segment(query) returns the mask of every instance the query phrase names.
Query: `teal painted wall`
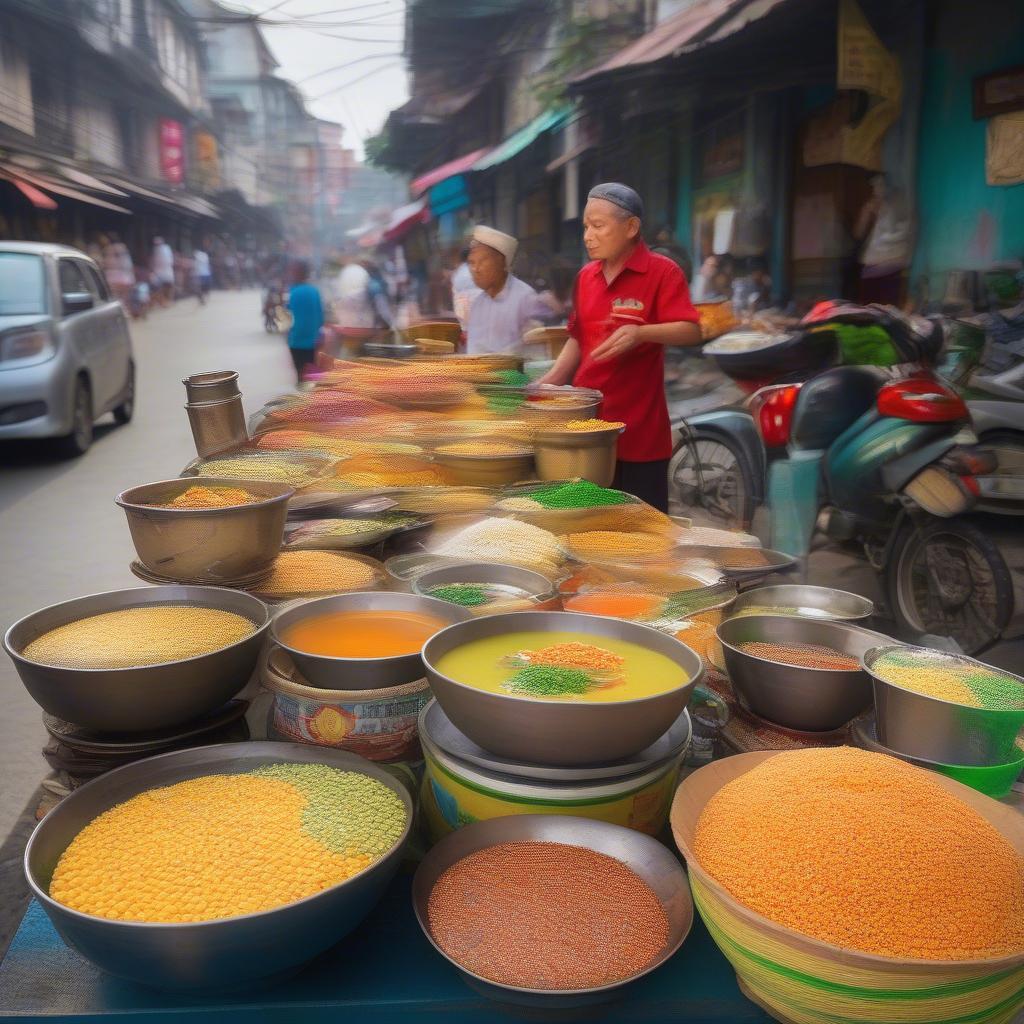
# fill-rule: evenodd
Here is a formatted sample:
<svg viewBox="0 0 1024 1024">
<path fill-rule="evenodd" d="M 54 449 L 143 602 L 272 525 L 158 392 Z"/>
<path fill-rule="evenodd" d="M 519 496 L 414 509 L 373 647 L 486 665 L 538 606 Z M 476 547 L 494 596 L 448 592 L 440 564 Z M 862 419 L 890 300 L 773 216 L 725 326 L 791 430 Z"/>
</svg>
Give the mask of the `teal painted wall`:
<svg viewBox="0 0 1024 1024">
<path fill-rule="evenodd" d="M 930 5 L 932 19 L 925 62 L 925 75 L 918 169 L 918 241 L 913 268 L 914 277 L 927 273 L 933 298 L 942 287 L 945 272 L 954 269 L 982 269 L 1001 260 L 1024 258 L 1024 185 L 991 187 L 985 183 L 986 122 L 972 119 L 971 83 L 973 76 L 1024 63 L 1024 3 L 999 0 L 943 0 Z"/>
</svg>

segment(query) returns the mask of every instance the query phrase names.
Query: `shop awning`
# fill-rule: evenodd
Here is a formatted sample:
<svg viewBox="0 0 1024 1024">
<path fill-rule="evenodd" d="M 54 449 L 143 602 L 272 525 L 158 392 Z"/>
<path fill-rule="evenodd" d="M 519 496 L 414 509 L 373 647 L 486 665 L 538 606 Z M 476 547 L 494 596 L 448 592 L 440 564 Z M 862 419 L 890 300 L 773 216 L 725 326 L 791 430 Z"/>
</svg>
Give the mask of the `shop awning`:
<svg viewBox="0 0 1024 1024">
<path fill-rule="evenodd" d="M 487 170 L 508 161 L 519 154 L 539 138 L 543 133 L 558 127 L 566 121 L 571 111 L 569 107 L 546 111 L 500 143 L 493 149 L 474 163 L 470 168 L 473 172 Z"/>
<path fill-rule="evenodd" d="M 574 84 L 586 82 L 601 75 L 627 68 L 642 67 L 675 56 L 716 29 L 721 21 L 749 4 L 751 0 L 698 0 L 681 12 L 666 20 L 651 31 L 635 40 L 605 61 L 575 76 L 572 80 Z"/>
<path fill-rule="evenodd" d="M 173 207 L 196 216 L 202 216 L 218 219 L 220 214 L 216 207 L 200 197 L 182 193 L 163 193 L 118 176 L 106 175 L 107 181 L 129 194 Z"/>
<path fill-rule="evenodd" d="M 412 195 L 417 196 L 421 195 L 435 185 L 446 179 L 465 172 L 469 170 L 490 151 L 489 147 L 484 147 L 441 165 L 414 179 L 410 185 L 410 191 Z"/>
<path fill-rule="evenodd" d="M 76 189 L 51 175 L 26 171 L 16 164 L 0 164 L 0 170 L 17 185 L 23 182 L 37 189 L 122 214 L 131 215 L 130 210 Z M 23 193 L 38 206 L 36 202 L 22 189 Z"/>
<path fill-rule="evenodd" d="M 52 210 L 57 209 L 57 202 L 39 190 L 25 182 L 13 177 L 8 178 L 6 175 L 0 175 L 11 182 L 31 203 L 35 207 L 39 209 Z"/>
<path fill-rule="evenodd" d="M 388 224 L 383 233 L 382 240 L 386 242 L 395 242 L 405 235 L 409 230 L 418 224 L 424 223 L 429 220 L 430 214 L 426 199 L 424 198 L 398 208 L 394 211 Z"/>
</svg>

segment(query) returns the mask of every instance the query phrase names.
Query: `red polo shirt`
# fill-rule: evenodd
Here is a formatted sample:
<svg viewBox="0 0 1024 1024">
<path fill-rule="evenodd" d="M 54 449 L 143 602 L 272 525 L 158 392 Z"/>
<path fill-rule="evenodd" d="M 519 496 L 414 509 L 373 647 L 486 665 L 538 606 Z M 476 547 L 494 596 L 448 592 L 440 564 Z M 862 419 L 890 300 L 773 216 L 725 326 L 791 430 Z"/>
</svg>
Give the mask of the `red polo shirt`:
<svg viewBox="0 0 1024 1024">
<path fill-rule="evenodd" d="M 592 359 L 592 352 L 620 326 L 627 323 L 656 324 L 684 321 L 698 322 L 700 316 L 691 301 L 685 275 L 671 259 L 651 251 L 640 240 L 623 269 L 609 285 L 604 278 L 602 261 L 593 261 L 581 269 L 576 280 L 574 310 L 567 326 L 581 348 L 581 360 L 573 384 L 600 390 L 604 396 L 600 414 L 604 419 L 625 422 L 626 429 L 619 441 L 618 456 L 625 461 L 643 462 L 670 458 L 672 448 L 671 431 L 665 394 L 663 345 L 645 342 L 617 358 L 598 362 Z"/>
</svg>

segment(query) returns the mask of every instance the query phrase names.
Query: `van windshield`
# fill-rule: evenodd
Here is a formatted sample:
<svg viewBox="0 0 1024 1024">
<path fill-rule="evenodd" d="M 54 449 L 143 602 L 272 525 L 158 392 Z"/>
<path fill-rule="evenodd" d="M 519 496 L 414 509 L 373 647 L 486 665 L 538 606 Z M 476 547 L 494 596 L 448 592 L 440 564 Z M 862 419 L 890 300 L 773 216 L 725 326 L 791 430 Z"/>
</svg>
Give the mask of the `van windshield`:
<svg viewBox="0 0 1024 1024">
<path fill-rule="evenodd" d="M 43 258 L 30 253 L 0 252 L 0 316 L 15 316 L 46 313 Z"/>
</svg>

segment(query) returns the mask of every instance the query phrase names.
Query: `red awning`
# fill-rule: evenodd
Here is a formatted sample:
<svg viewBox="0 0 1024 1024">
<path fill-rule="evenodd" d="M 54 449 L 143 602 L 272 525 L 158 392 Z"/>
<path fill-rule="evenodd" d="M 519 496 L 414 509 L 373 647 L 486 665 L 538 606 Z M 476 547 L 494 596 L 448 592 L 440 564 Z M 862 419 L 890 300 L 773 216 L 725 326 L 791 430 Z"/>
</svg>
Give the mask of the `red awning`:
<svg viewBox="0 0 1024 1024">
<path fill-rule="evenodd" d="M 390 220 L 382 235 L 382 242 L 395 242 L 405 235 L 415 225 L 427 222 L 431 218 L 425 197 L 399 208 L 394 211 Z"/>
<path fill-rule="evenodd" d="M 415 196 L 421 195 L 433 186 L 451 177 L 467 171 L 480 159 L 490 151 L 491 147 L 484 147 L 444 164 L 425 173 L 411 182 L 410 187 L 411 194 Z"/>
<path fill-rule="evenodd" d="M 7 179 L 31 202 L 34 207 L 41 209 L 52 210 L 57 209 L 57 202 L 28 183 L 13 177 Z"/>
</svg>

